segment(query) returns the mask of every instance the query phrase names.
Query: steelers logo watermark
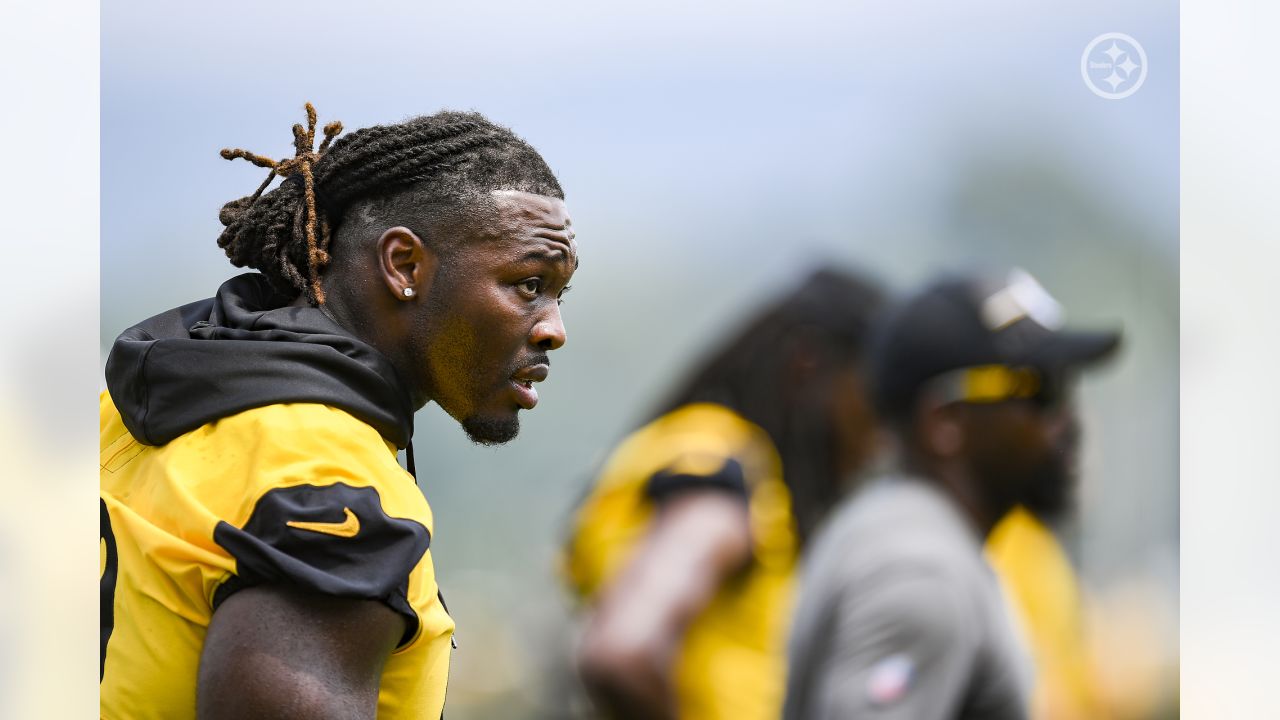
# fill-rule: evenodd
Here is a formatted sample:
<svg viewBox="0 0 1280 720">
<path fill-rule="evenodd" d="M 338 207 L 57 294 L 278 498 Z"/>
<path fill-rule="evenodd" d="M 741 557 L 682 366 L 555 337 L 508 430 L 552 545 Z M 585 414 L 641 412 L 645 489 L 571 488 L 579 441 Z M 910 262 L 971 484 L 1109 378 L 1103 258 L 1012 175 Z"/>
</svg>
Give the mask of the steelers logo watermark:
<svg viewBox="0 0 1280 720">
<path fill-rule="evenodd" d="M 1134 38 L 1122 33 L 1105 33 L 1095 38 L 1087 45 L 1081 58 L 1081 73 L 1087 87 L 1095 94 L 1104 99 L 1115 100 L 1130 96 L 1141 87 L 1147 76 L 1147 59 L 1144 49 Z"/>
</svg>

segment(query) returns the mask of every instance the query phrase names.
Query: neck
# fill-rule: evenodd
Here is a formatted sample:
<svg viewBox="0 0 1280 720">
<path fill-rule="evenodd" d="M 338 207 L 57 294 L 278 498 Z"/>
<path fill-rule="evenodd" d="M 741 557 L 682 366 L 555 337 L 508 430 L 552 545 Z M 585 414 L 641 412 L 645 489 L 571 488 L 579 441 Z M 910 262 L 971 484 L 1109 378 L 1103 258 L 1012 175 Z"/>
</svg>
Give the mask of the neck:
<svg viewBox="0 0 1280 720">
<path fill-rule="evenodd" d="M 904 467 L 907 471 L 935 482 L 954 502 L 981 538 L 985 540 L 999 520 L 1008 509 L 992 507 L 991 501 L 982 490 L 982 483 L 959 459 L 930 457 L 920 452 L 911 452 L 905 457 Z"/>
<path fill-rule="evenodd" d="M 390 307 L 385 311 L 369 311 L 371 304 L 360 302 L 339 291 L 340 283 L 334 283 L 333 289 L 328 290 L 326 302 L 318 308 L 334 322 L 352 335 L 374 348 L 388 359 L 395 370 L 401 384 L 409 394 L 415 410 L 420 409 L 430 401 L 427 394 L 410 383 L 415 376 L 413 359 L 406 343 L 395 341 L 392 337 L 395 331 L 393 324 L 379 319 L 396 310 Z M 300 298 L 301 304 L 306 305 L 306 298 Z"/>
</svg>

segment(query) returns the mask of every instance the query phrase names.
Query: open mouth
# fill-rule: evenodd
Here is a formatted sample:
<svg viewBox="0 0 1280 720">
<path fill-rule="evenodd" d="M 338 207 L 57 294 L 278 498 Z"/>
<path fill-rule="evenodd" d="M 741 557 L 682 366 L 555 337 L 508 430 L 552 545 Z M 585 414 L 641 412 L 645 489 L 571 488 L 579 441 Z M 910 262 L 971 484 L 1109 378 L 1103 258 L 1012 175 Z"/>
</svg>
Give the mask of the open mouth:
<svg viewBox="0 0 1280 720">
<path fill-rule="evenodd" d="M 511 384 L 515 392 L 517 404 L 523 409 L 530 410 L 534 408 L 538 401 L 538 394 L 532 385 L 545 379 L 549 373 L 549 366 L 540 364 L 525 368 L 512 375 Z"/>
<path fill-rule="evenodd" d="M 513 379 L 511 385 L 515 391 L 517 405 L 526 410 L 532 410 L 536 405 L 538 401 L 538 396 L 537 392 L 533 387 L 533 381 L 525 381 Z"/>
</svg>

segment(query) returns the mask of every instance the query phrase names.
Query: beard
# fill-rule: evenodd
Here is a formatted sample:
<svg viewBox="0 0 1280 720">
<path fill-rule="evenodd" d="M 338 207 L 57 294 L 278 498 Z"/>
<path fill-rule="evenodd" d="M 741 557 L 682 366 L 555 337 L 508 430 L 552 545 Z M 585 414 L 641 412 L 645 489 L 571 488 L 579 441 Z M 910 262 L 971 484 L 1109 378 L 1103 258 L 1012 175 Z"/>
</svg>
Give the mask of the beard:
<svg viewBox="0 0 1280 720">
<path fill-rule="evenodd" d="M 520 427 L 519 417 L 514 414 L 509 417 L 503 418 L 498 418 L 486 416 L 472 416 L 461 421 L 462 428 L 472 442 L 479 445 L 488 446 L 498 446 L 506 443 L 517 437 Z"/>
<path fill-rule="evenodd" d="M 1074 508 L 1075 495 L 1074 490 L 1076 485 L 1074 475 L 1061 455 L 1055 454 L 1050 457 L 1036 470 L 1021 499 L 1021 504 L 1036 517 L 1048 524 L 1060 521 Z"/>
<path fill-rule="evenodd" d="M 485 446 L 495 446 L 507 443 L 518 435 L 520 428 L 520 421 L 516 410 L 510 416 L 474 415 L 461 419 L 460 423 L 464 431 L 473 443 Z M 503 381 L 501 386 L 504 390 L 510 378 L 523 369 L 537 365 L 550 365 L 550 360 L 546 353 L 539 353 L 514 363 L 502 373 Z"/>
<path fill-rule="evenodd" d="M 1074 505 L 1074 475 L 1065 455 L 1061 453 L 1051 453 L 1034 463 L 1010 463 L 1006 457 L 988 457 L 977 459 L 972 466 L 973 473 L 983 480 L 982 489 L 987 507 L 1000 516 L 1019 505 L 1025 508 L 1043 522 L 1052 525 L 1064 519 Z"/>
</svg>

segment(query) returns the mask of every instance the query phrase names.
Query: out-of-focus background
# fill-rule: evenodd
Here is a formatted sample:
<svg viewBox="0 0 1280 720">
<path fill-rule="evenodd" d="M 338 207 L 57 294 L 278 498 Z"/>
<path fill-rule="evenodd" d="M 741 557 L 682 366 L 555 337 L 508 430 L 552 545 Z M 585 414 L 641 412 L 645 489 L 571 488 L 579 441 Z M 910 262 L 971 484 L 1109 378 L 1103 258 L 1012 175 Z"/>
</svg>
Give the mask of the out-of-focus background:
<svg viewBox="0 0 1280 720">
<path fill-rule="evenodd" d="M 555 576 L 555 554 L 569 512 L 603 454 L 681 377 L 687 365 L 756 304 L 821 260 L 857 267 L 902 290 L 940 271 L 1022 265 L 1063 301 L 1074 324 L 1124 328 L 1124 352 L 1081 386 L 1086 434 L 1080 516 L 1063 534 L 1088 591 L 1105 678 L 1129 717 L 1162 717 L 1176 707 L 1178 647 L 1178 78 L 1178 3 L 1080 1 L 1051 7 L 1018 2 L 812 3 L 652 3 L 630 10 L 583 2 L 451 4 L 317 2 L 305 7 L 232 1 L 194 6 L 146 0 L 102 6 L 101 127 L 101 363 L 117 333 L 145 316 L 212 293 L 235 270 L 216 246 L 220 204 L 253 191 L 264 174 L 216 155 L 221 147 L 242 147 L 274 157 L 288 153 L 304 100 L 351 129 L 451 107 L 477 109 L 529 139 L 558 173 L 577 227 L 583 261 L 563 310 L 570 337 L 518 439 L 500 450 L 473 447 L 449 418 L 430 406 L 416 420 L 421 483 L 435 511 L 434 561 L 460 630 L 447 707 L 453 720 L 558 718 L 568 716 L 574 690 L 564 670 L 573 634 L 569 603 Z M 1145 48 L 1147 78 L 1133 96 L 1109 101 L 1091 91 L 1081 75 L 1081 55 L 1095 36 L 1125 32 Z"/>
</svg>

